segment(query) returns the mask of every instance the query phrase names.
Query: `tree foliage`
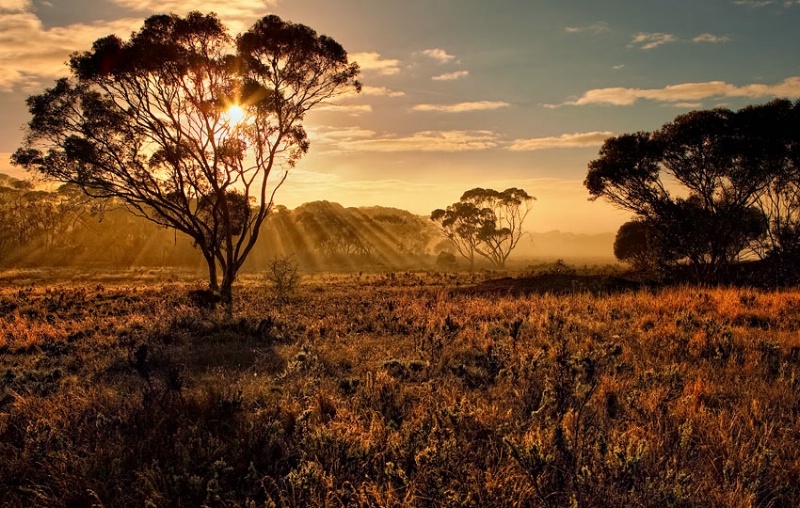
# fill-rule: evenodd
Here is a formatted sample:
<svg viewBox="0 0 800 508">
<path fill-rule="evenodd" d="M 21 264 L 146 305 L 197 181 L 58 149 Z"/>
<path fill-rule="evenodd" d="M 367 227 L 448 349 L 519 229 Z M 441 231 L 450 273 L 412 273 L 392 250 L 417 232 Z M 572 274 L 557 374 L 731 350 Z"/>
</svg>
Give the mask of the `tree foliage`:
<svg viewBox="0 0 800 508">
<path fill-rule="evenodd" d="M 474 188 L 465 192 L 457 203 L 452 204 L 445 209 L 434 210 L 431 214 L 431 220 L 437 223 L 443 233 L 452 243 L 458 251 L 470 264 L 470 269 L 474 268 L 475 254 L 482 256 L 498 268 L 503 268 L 510 253 L 518 244 L 523 235 L 522 225 L 530 211 L 535 198 L 522 189 L 510 188 L 500 192 L 493 189 Z"/>
<path fill-rule="evenodd" d="M 747 251 L 763 254 L 781 249 L 781 245 L 795 241 L 800 230 L 800 169 L 798 151 L 800 144 L 800 104 L 784 100 L 776 100 L 763 105 L 747 107 L 736 112 L 723 108 L 680 115 L 657 131 L 626 134 L 605 140 L 598 159 L 591 162 L 585 183 L 593 199 L 602 197 L 618 207 L 632 212 L 649 227 L 664 263 L 687 262 L 700 279 L 713 278 Z"/>
<path fill-rule="evenodd" d="M 273 206 L 274 193 L 286 178 L 286 172 L 308 151 L 309 143 L 302 124 L 306 113 L 321 102 L 352 89 L 358 90 L 358 65 L 348 62 L 347 54 L 339 44 L 305 26 L 286 22 L 271 14 L 234 39 L 216 16 L 194 12 L 185 17 L 170 15 L 151 16 L 127 42 L 113 35 L 96 40 L 90 51 L 73 55 L 69 63 L 71 77 L 59 79 L 53 87 L 27 100 L 31 118 L 25 143 L 14 155 L 14 162 L 42 173 L 55 180 L 75 184 L 92 197 L 122 199 L 131 210 L 155 223 L 177 229 L 191 237 L 208 264 L 210 289 L 221 289 L 224 301 L 230 304 L 232 283 L 257 240 L 261 226 Z M 241 121 L 228 112 L 233 105 L 245 112 Z M 222 287 L 217 280 L 217 267 L 222 273 Z M 272 180 L 274 170 L 281 174 Z"/>
</svg>

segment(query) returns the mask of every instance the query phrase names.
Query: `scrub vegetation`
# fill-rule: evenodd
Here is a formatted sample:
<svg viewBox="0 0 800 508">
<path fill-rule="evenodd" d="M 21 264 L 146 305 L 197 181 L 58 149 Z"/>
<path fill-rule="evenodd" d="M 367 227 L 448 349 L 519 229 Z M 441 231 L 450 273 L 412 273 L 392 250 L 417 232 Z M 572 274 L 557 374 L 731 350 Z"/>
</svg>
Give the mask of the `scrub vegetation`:
<svg viewBox="0 0 800 508">
<path fill-rule="evenodd" d="M 800 496 L 800 290 L 762 292 L 753 289 L 680 287 L 631 289 L 606 284 L 591 291 L 581 284 L 539 287 L 541 281 L 588 277 L 561 264 L 511 280 L 529 285 L 508 295 L 495 273 L 397 273 L 306 276 L 278 302 L 268 276 L 245 276 L 238 287 L 232 317 L 194 305 L 187 290 L 204 287 L 204 279 L 158 271 L 108 275 L 94 272 L 69 281 L 64 272 L 3 272 L 0 293 L 0 488 L 5 506 L 475 506 L 495 507 L 626 506 L 797 506 Z"/>
</svg>

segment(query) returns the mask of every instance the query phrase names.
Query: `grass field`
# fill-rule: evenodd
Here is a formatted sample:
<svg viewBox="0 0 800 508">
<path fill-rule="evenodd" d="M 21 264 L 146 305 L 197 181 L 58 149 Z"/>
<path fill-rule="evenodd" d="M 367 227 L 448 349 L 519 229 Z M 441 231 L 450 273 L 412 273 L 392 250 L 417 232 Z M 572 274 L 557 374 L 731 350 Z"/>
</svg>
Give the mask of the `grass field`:
<svg viewBox="0 0 800 508">
<path fill-rule="evenodd" d="M 202 280 L 150 271 L 118 275 L 23 272 L 0 274 L 0 490 L 3 506 L 250 506 L 593 507 L 646 506 L 797 507 L 800 495 L 800 289 L 778 292 L 690 287 L 588 292 L 581 283 L 558 295 L 545 291 L 509 294 L 472 290 L 480 276 L 426 273 L 308 276 L 288 302 L 278 302 L 260 277 L 247 278 L 238 284 L 233 318 L 191 306 L 186 291 L 200 286 Z"/>
</svg>

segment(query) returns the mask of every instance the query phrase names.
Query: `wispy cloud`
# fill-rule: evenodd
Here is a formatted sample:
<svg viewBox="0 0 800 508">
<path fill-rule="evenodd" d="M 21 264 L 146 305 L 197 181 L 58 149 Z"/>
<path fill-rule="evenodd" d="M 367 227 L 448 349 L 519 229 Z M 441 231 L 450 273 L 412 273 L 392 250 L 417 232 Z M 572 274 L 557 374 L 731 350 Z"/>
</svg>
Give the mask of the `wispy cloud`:
<svg viewBox="0 0 800 508">
<path fill-rule="evenodd" d="M 333 112 L 347 114 L 353 116 L 355 116 L 367 113 L 371 113 L 373 109 L 371 105 L 346 104 L 336 103 L 322 103 L 315 107 L 315 112 Z"/>
<path fill-rule="evenodd" d="M 381 75 L 394 75 L 400 73 L 400 61 L 395 59 L 383 59 L 380 54 L 376 52 L 362 52 L 350 55 L 350 60 L 357 62 L 363 71 L 371 71 Z"/>
<path fill-rule="evenodd" d="M 735 0 L 733 3 L 737 5 L 743 5 L 751 7 L 762 7 L 770 5 L 774 3 L 773 1 L 769 0 Z"/>
<path fill-rule="evenodd" d="M 609 31 L 609 25 L 605 22 L 601 21 L 587 26 L 570 26 L 564 28 L 567 33 L 588 33 L 596 35 Z"/>
<path fill-rule="evenodd" d="M 313 130 L 310 134 L 311 141 L 325 146 L 321 149 L 326 153 L 361 152 L 457 152 L 483 150 L 495 148 L 500 145 L 499 137 L 493 132 L 484 130 L 470 131 L 461 130 L 439 131 L 420 131 L 407 136 L 379 135 L 373 131 L 354 127 L 349 129 L 333 128 L 321 128 Z"/>
<path fill-rule="evenodd" d="M 30 7 L 29 2 L 14 0 L 0 0 L 0 32 L 2 39 L 0 46 L 0 91 L 9 91 L 17 87 L 27 90 L 32 90 L 41 86 L 42 81 L 62 76 L 68 73 L 64 63 L 72 52 L 90 49 L 93 40 L 113 33 L 125 36 L 142 24 L 140 19 L 125 19 L 87 24 L 74 24 L 61 27 L 45 28 L 39 18 L 33 13 L 23 10 Z"/>
<path fill-rule="evenodd" d="M 474 102 L 465 102 L 447 105 L 429 104 L 420 104 L 413 107 L 413 111 L 422 111 L 426 112 L 433 111 L 438 112 L 455 113 L 477 111 L 495 110 L 510 106 L 510 103 L 499 101 L 476 101 Z"/>
<path fill-rule="evenodd" d="M 457 71 L 443 74 L 432 77 L 432 80 L 439 81 L 448 81 L 457 80 L 468 76 L 470 71 L 462 70 L 461 71 Z"/>
<path fill-rule="evenodd" d="M 433 48 L 431 49 L 427 49 L 421 52 L 421 54 L 430 58 L 436 61 L 441 64 L 444 64 L 453 61 L 456 57 L 447 53 L 444 49 L 438 48 Z"/>
<path fill-rule="evenodd" d="M 531 151 L 560 148 L 576 148 L 601 146 L 606 139 L 614 135 L 612 132 L 604 131 L 602 132 L 596 131 L 594 132 L 566 134 L 559 136 L 515 140 L 508 148 L 513 151 Z"/>
<path fill-rule="evenodd" d="M 629 47 L 638 47 L 639 49 L 646 50 L 653 49 L 668 43 L 676 42 L 677 38 L 673 34 L 663 33 L 645 33 L 641 32 L 634 35 Z"/>
<path fill-rule="evenodd" d="M 698 43 L 704 43 L 702 42 L 711 43 L 724 43 L 728 42 L 732 40 L 730 36 L 726 35 L 717 35 L 709 33 L 705 33 L 697 36 L 692 39 L 693 42 Z"/>
<path fill-rule="evenodd" d="M 381 87 L 364 85 L 361 91 L 361 95 L 368 96 L 373 96 L 390 97 L 392 98 L 405 96 L 405 92 L 390 89 L 386 87 Z"/>
<path fill-rule="evenodd" d="M 0 0 L 0 12 L 23 12 L 29 10 L 31 6 L 31 0 Z"/>
<path fill-rule="evenodd" d="M 249 21 L 254 21 L 268 13 L 270 8 L 278 4 L 278 0 L 251 0 L 247 2 L 238 2 L 227 0 L 112 0 L 115 4 L 134 12 L 157 13 L 167 12 L 180 14 L 184 14 L 191 11 L 214 12 L 227 23 L 234 19 L 245 19 Z"/>
<path fill-rule="evenodd" d="M 625 88 L 619 87 L 595 89 L 587 91 L 579 98 L 573 101 L 567 102 L 561 105 L 586 105 L 601 104 L 622 106 L 634 104 L 642 99 L 672 103 L 688 102 L 695 103 L 704 99 L 727 97 L 741 97 L 754 99 L 769 97 L 795 97 L 800 96 L 800 77 L 790 77 L 779 83 L 773 85 L 761 84 L 753 84 L 738 86 L 721 81 L 715 81 L 696 83 L 687 83 L 672 85 L 656 89 Z"/>
</svg>

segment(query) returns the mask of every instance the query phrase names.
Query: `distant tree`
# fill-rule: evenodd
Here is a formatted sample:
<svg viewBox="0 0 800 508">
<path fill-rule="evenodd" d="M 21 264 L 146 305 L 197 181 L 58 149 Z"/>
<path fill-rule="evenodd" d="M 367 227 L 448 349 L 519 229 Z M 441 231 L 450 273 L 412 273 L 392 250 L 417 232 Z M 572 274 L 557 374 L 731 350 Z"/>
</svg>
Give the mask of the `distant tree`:
<svg viewBox="0 0 800 508">
<path fill-rule="evenodd" d="M 635 220 L 624 223 L 617 232 L 615 239 L 613 248 L 615 257 L 619 260 L 631 264 L 636 270 L 645 271 L 650 271 L 658 260 L 658 254 L 655 249 L 654 240 L 654 232 L 649 224 L 641 220 Z"/>
<path fill-rule="evenodd" d="M 90 51 L 74 55 L 69 62 L 71 77 L 59 79 L 53 88 L 28 98 L 27 105 L 32 115 L 24 146 L 13 155 L 14 163 L 36 170 L 55 180 L 75 184 L 92 197 L 121 199 L 133 212 L 163 226 L 174 228 L 190 236 L 202 253 L 208 266 L 210 290 L 218 290 L 230 310 L 232 283 L 257 240 L 261 226 L 273 206 L 274 193 L 287 177 L 285 172 L 274 182 L 269 179 L 273 172 L 289 170 L 307 151 L 309 144 L 302 122 L 306 113 L 321 102 L 351 89 L 359 90 L 357 65 L 349 62 L 341 45 L 305 26 L 286 22 L 273 15 L 264 17 L 233 40 L 217 17 L 194 12 L 183 18 L 172 14 L 148 17 L 141 29 L 126 42 L 113 35 L 97 40 Z M 218 266 L 223 280 L 218 282 Z"/>
<path fill-rule="evenodd" d="M 496 267 L 503 268 L 510 253 L 518 244 L 523 234 L 522 225 L 530 211 L 532 202 L 535 198 L 522 189 L 510 188 L 501 192 L 491 189 L 475 188 L 465 192 L 457 202 L 444 209 L 433 210 L 430 219 L 438 224 L 442 232 L 453 244 L 461 255 L 470 262 L 470 270 L 474 269 L 474 261 L 476 253 L 490 261 Z"/>
<path fill-rule="evenodd" d="M 793 165 L 789 157 L 790 149 L 800 130 L 800 118 L 789 122 L 786 111 L 798 108 L 788 101 L 774 101 L 762 106 L 755 106 L 735 112 L 725 109 L 692 112 L 678 117 L 657 131 L 622 135 L 606 140 L 598 158 L 590 163 L 585 184 L 594 200 L 602 196 L 613 204 L 636 214 L 637 219 L 651 225 L 661 249 L 662 260 L 686 260 L 700 279 L 711 279 L 765 235 L 771 219 L 764 208 L 764 198 Z M 788 131 L 768 141 L 759 129 L 770 117 Z M 782 215 L 797 215 L 784 204 Z M 755 116 L 763 117 L 760 122 L 753 122 Z M 687 196 L 674 198 L 674 193 Z"/>
<path fill-rule="evenodd" d="M 438 254 L 437 258 L 436 263 L 437 268 L 442 270 L 449 271 L 457 269 L 458 263 L 456 257 L 452 252 L 443 251 Z"/>
</svg>

